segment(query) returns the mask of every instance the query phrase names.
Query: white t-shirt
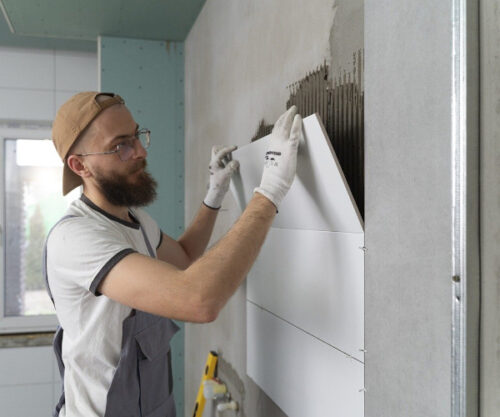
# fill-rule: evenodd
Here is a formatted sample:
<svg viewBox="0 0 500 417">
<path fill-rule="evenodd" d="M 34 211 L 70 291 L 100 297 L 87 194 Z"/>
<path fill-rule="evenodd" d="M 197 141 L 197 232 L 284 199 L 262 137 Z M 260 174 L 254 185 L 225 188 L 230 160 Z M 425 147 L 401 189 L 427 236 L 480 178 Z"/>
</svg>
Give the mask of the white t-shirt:
<svg viewBox="0 0 500 417">
<path fill-rule="evenodd" d="M 122 322 L 131 312 L 131 308 L 114 301 L 97 292 L 97 287 L 114 265 L 130 253 L 138 252 L 145 255 L 149 254 L 143 231 L 147 234 L 153 253 L 160 246 L 162 233 L 156 222 L 142 209 L 131 209 L 130 213 L 136 221 L 127 222 L 102 210 L 82 194 L 81 198 L 72 202 L 65 215 L 73 215 L 78 216 L 62 220 L 52 231 L 47 242 L 47 264 L 48 282 L 54 301 L 58 320 L 64 331 L 62 345 L 62 357 L 65 367 L 64 379 L 65 403 L 60 412 L 59 417 L 102 417 L 105 413 L 107 393 L 112 381 L 120 356 L 122 339 Z"/>
</svg>

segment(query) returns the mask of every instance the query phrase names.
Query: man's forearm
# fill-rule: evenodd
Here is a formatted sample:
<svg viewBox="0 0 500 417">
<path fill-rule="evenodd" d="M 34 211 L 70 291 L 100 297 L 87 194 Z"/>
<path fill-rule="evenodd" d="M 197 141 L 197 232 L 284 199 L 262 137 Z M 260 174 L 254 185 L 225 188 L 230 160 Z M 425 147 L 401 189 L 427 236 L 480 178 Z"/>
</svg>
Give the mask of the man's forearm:
<svg viewBox="0 0 500 417">
<path fill-rule="evenodd" d="M 216 311 L 220 310 L 244 279 L 259 252 L 274 218 L 276 214 L 276 207 L 265 197 L 258 193 L 256 193 L 239 219 L 226 235 L 203 256 L 185 271 L 190 277 L 198 277 L 194 280 L 205 303 Z M 204 277 L 200 281 L 199 277 Z"/>
<path fill-rule="evenodd" d="M 182 236 L 178 239 L 178 243 L 182 246 L 184 250 L 192 262 L 193 262 L 203 254 L 207 246 L 211 236 L 217 216 L 218 210 L 211 209 L 202 204 L 196 216 Z"/>
</svg>

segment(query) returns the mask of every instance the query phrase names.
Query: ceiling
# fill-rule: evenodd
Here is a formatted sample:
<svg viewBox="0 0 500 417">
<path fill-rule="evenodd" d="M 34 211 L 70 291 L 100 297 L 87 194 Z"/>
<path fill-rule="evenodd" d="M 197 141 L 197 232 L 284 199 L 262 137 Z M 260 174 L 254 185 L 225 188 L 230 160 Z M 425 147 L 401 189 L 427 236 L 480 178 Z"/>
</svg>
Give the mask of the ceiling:
<svg viewBox="0 0 500 417">
<path fill-rule="evenodd" d="M 0 0 L 0 6 L 4 16 L 0 20 L 0 45 L 41 47 L 45 46 L 53 48 L 88 50 L 89 48 L 95 50 L 96 40 L 99 35 L 132 38 L 158 40 L 183 41 L 186 37 L 206 0 Z"/>
</svg>

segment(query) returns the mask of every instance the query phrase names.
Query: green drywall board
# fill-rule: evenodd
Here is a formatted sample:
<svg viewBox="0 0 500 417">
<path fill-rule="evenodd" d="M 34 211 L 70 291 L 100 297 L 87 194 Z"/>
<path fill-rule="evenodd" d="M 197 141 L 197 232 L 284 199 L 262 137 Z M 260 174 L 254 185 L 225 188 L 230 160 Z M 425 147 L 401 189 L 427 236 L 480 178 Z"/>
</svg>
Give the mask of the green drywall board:
<svg viewBox="0 0 500 417">
<path fill-rule="evenodd" d="M 0 0 L 11 26 L 16 34 L 34 36 L 71 39 L 94 40 L 100 35 L 106 36 L 136 38 L 155 40 L 170 40 L 183 41 L 186 37 L 201 9 L 205 0 L 98 0 Z"/>
<path fill-rule="evenodd" d="M 96 52 L 97 48 L 97 41 L 63 39 L 47 38 L 43 38 L 31 36 L 20 36 L 20 35 L 11 33 L 11 32 L 5 19 L 0 11 L 0 46 L 42 49 L 47 49 L 70 50 L 75 51 Z"/>
<path fill-rule="evenodd" d="M 151 131 L 151 143 L 147 158 L 149 170 L 158 182 L 158 199 L 146 209 L 158 223 L 165 233 L 177 239 L 182 233 L 184 228 L 184 52 L 183 43 L 106 37 L 98 39 L 100 54 L 101 91 L 115 92 L 123 97 L 134 118 L 141 127 L 148 127 Z M 177 415 L 184 416 L 184 327 L 182 323 L 178 323 L 182 330 L 172 339 L 172 358 L 174 377 L 174 392 L 176 399 Z"/>
</svg>

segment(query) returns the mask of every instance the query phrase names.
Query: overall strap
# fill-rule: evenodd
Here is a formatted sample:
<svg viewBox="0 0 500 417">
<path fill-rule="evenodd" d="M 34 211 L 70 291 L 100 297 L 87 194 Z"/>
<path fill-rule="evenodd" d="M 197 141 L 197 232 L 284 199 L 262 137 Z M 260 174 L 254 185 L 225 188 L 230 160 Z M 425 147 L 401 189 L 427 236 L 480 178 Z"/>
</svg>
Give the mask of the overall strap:
<svg viewBox="0 0 500 417">
<path fill-rule="evenodd" d="M 144 237 L 145 242 L 149 253 L 152 258 L 156 258 L 156 255 L 152 248 L 152 247 L 148 238 L 142 225 L 140 227 L 142 233 Z"/>
<path fill-rule="evenodd" d="M 156 254 L 153 250 L 149 240 L 145 231 L 141 223 L 139 222 L 141 232 L 142 232 L 144 238 L 149 254 L 152 258 L 156 258 Z M 135 212 L 130 209 L 129 209 L 132 213 L 137 220 L 138 218 L 138 217 Z"/>
</svg>

